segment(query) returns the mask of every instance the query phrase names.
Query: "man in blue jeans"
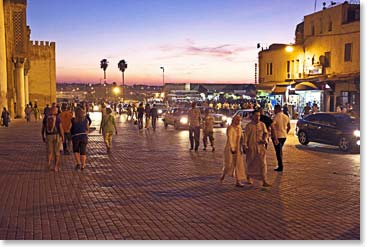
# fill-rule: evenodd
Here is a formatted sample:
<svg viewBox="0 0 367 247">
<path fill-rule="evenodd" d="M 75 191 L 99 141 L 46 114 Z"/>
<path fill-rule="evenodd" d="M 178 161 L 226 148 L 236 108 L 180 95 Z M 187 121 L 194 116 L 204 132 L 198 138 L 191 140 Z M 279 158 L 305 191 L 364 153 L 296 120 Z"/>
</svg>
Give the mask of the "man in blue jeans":
<svg viewBox="0 0 367 247">
<path fill-rule="evenodd" d="M 272 125 L 271 125 L 274 130 L 273 142 L 276 153 L 278 163 L 278 167 L 274 169 L 274 171 L 281 172 L 283 171 L 283 154 L 282 150 L 288 134 L 290 130 L 291 126 L 290 125 L 290 120 L 288 116 L 282 112 L 282 109 L 280 105 L 276 105 L 274 108 L 275 117 L 274 117 Z"/>
</svg>

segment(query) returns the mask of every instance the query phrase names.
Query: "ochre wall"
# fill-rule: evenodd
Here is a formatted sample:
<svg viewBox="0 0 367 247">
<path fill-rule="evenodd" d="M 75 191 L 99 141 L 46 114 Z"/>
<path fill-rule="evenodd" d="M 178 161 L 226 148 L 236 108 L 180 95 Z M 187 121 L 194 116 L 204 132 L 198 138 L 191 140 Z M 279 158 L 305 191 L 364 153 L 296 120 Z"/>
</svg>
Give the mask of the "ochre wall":
<svg viewBox="0 0 367 247">
<path fill-rule="evenodd" d="M 50 104 L 56 101 L 56 74 L 55 51 L 55 43 L 53 42 L 50 43 L 41 41 L 41 42 L 36 41 L 34 42 L 30 42 L 29 48 L 30 70 L 28 75 L 29 77 L 29 99 L 33 102 L 37 101 L 39 107 L 43 108 L 46 104 Z"/>
</svg>

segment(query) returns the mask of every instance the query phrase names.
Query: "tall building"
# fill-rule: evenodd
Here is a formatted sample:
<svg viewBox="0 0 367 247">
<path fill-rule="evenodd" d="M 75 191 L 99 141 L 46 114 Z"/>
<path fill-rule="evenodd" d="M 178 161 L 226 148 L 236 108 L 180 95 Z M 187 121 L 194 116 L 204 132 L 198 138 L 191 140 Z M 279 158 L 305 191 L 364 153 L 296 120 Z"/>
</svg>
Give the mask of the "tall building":
<svg viewBox="0 0 367 247">
<path fill-rule="evenodd" d="M 42 107 L 56 101 L 56 75 L 55 46 L 55 42 L 33 41 L 30 40 L 31 29 L 27 25 L 26 20 L 27 0 L 0 0 L 0 106 L 8 108 L 12 117 L 18 117 L 23 118 L 25 114 L 24 112 L 26 104 L 30 102 L 37 102 L 38 106 Z"/>
<path fill-rule="evenodd" d="M 304 16 L 304 21 L 296 26 L 295 39 L 295 44 L 274 44 L 259 52 L 259 90 L 270 90 L 270 96 L 282 103 L 287 103 L 294 106 L 295 110 L 301 112 L 306 103 L 316 103 L 321 111 L 335 111 L 336 106 L 348 103 L 358 112 L 360 105 L 359 101 L 360 89 L 360 5 L 345 2 L 342 4 L 325 7 L 320 11 Z"/>
</svg>

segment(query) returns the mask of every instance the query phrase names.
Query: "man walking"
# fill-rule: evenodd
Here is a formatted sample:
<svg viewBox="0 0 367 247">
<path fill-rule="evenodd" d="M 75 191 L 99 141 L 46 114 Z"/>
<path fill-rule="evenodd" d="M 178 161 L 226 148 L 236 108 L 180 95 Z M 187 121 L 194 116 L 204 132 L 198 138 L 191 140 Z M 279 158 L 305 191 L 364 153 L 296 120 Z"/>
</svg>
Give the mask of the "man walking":
<svg viewBox="0 0 367 247">
<path fill-rule="evenodd" d="M 59 171 L 60 153 L 60 148 L 64 138 L 64 134 L 63 129 L 60 118 L 59 119 L 57 107 L 53 106 L 50 110 L 47 116 L 43 119 L 42 130 L 41 132 L 43 141 L 46 143 L 47 156 L 48 160 L 48 169 L 51 170 L 51 163 L 54 155 L 54 171 L 57 172 Z"/>
<path fill-rule="evenodd" d="M 288 134 L 291 128 L 290 123 L 289 117 L 282 112 L 282 110 L 281 106 L 277 104 L 274 109 L 275 115 L 274 119 L 273 120 L 272 128 L 274 128 L 274 136 L 272 137 L 274 146 L 276 153 L 278 163 L 278 167 L 274 169 L 275 171 L 282 172 L 283 170 L 283 154 L 282 150 Z"/>
<path fill-rule="evenodd" d="M 265 124 L 260 121 L 260 112 L 257 110 L 255 110 L 252 116 L 252 122 L 248 123 L 244 131 L 243 146 L 244 153 L 246 153 L 247 175 L 249 183 L 252 183 L 251 179 L 255 179 L 263 181 L 263 187 L 268 187 L 271 185 L 267 183 L 267 170 L 266 153 L 266 149 L 265 145 L 267 142 L 268 131 Z"/>
<path fill-rule="evenodd" d="M 212 148 L 213 153 L 215 151 L 214 140 L 214 129 L 213 131 L 214 120 L 213 116 L 210 116 L 209 113 L 209 109 L 206 109 L 205 111 L 205 115 L 203 121 L 203 142 L 204 146 L 203 150 L 206 151 L 207 144 L 208 142 L 208 137 Z"/>
<path fill-rule="evenodd" d="M 153 107 L 152 107 L 150 112 L 152 120 L 152 127 L 155 132 L 156 129 L 156 124 L 158 117 L 158 111 L 156 105 L 157 104 L 153 104 Z"/>
<path fill-rule="evenodd" d="M 194 145 L 195 143 L 195 152 L 199 151 L 198 150 L 200 139 L 200 123 L 201 117 L 200 110 L 196 108 L 197 104 L 198 103 L 194 102 L 192 104 L 192 109 L 190 109 L 188 113 L 189 131 L 190 149 L 191 150 L 193 150 L 194 149 Z"/>
<path fill-rule="evenodd" d="M 142 130 L 143 126 L 143 119 L 145 110 L 143 106 L 143 103 L 140 103 L 138 108 L 137 109 L 137 121 L 139 129 L 140 130 Z"/>
</svg>

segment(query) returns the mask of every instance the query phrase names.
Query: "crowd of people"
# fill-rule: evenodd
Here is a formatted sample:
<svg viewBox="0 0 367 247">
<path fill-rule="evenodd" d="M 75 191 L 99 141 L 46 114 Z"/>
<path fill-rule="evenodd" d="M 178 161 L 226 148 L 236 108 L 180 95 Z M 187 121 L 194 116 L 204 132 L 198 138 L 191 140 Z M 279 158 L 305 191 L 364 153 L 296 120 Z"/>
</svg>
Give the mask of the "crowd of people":
<svg viewBox="0 0 367 247">
<path fill-rule="evenodd" d="M 261 180 L 264 187 L 269 187 L 270 185 L 267 181 L 267 173 L 266 152 L 269 141 L 269 133 L 272 140 L 276 154 L 278 165 L 274 170 L 277 172 L 283 172 L 283 148 L 288 134 L 291 128 L 289 116 L 285 114 L 280 105 L 274 106 L 274 118 L 272 119 L 264 114 L 264 109 L 260 107 L 255 109 L 252 115 L 252 121 L 245 126 L 244 132 L 241 125 L 241 117 L 237 114 L 232 120 L 231 125 L 227 127 L 226 135 L 227 139 L 224 151 L 224 161 L 220 180 L 222 183 L 226 175 L 235 177 L 235 185 L 241 187 L 245 185 L 241 182 L 246 180 L 248 184 L 252 184 L 254 179 Z M 197 152 L 200 144 L 200 129 L 203 125 L 202 131 L 204 136 L 203 141 L 204 146 L 203 150 L 207 149 L 207 137 L 211 141 L 212 151 L 215 151 L 214 144 L 213 119 L 206 110 L 205 117 L 201 119 L 201 114 L 197 106 L 196 102 L 192 102 L 192 108 L 188 111 L 189 132 L 190 150 Z"/>
<path fill-rule="evenodd" d="M 264 187 L 272 186 L 267 182 L 267 170 L 266 155 L 269 143 L 273 143 L 278 165 L 274 170 L 281 173 L 284 169 L 283 162 L 283 147 L 290 129 L 290 119 L 287 107 L 276 105 L 271 109 L 274 113 L 272 118 L 265 114 L 264 107 L 247 101 L 241 108 L 254 109 L 251 122 L 245 126 L 241 126 L 241 116 L 235 116 L 226 131 L 226 142 L 224 150 L 224 159 L 220 183 L 225 179 L 226 175 L 234 177 L 236 186 L 243 187 L 243 183 L 252 184 L 254 180 L 260 180 Z M 92 121 L 88 113 L 88 105 L 82 104 L 77 105 L 64 103 L 60 106 L 55 103 L 46 106 L 41 114 L 36 103 L 29 103 L 25 109 L 27 124 L 31 121 L 32 115 L 37 122 L 43 115 L 41 137 L 46 144 L 48 169 L 58 172 L 60 168 L 60 154 L 69 155 L 73 152 L 76 170 L 84 170 L 87 165 L 87 155 L 88 135 Z M 198 108 L 197 102 L 193 102 L 188 113 L 189 136 L 190 150 L 198 151 L 200 144 L 200 137 L 202 132 L 203 151 L 206 151 L 209 143 L 213 152 L 215 151 L 214 124 L 214 119 L 210 112 L 211 107 L 219 107 L 207 104 L 203 114 Z M 127 120 L 137 125 L 140 132 L 143 128 L 156 130 L 158 115 L 156 104 L 127 104 Z M 113 136 L 118 134 L 115 118 L 112 108 L 102 105 L 102 119 L 100 123 L 99 133 L 102 134 L 107 151 L 107 154 L 111 153 Z M 4 106 L 1 116 L 2 124 L 7 127 L 10 120 L 9 113 Z M 312 108 L 308 103 L 304 109 L 304 114 L 307 115 L 318 111 L 318 106 L 314 104 Z M 230 110 L 232 106 L 223 103 L 217 110 Z"/>
</svg>

